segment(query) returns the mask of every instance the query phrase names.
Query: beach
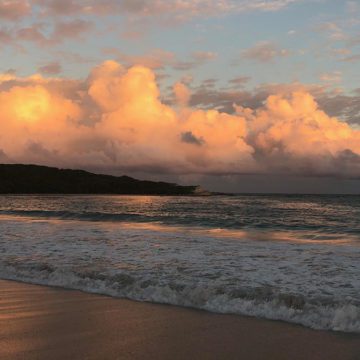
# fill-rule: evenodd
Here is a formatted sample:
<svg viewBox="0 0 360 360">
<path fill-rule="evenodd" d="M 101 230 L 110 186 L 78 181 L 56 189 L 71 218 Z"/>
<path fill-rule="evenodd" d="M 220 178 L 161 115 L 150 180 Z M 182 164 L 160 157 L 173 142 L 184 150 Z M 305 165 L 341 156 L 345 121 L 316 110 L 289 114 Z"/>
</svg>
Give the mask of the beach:
<svg viewBox="0 0 360 360">
<path fill-rule="evenodd" d="M 0 360 L 208 360 L 360 360 L 360 0 L 16 0 L 0 0 L 0 304 Z"/>
<path fill-rule="evenodd" d="M 280 322 L 240 316 L 215 314 L 203 311 L 172 306 L 138 302 L 58 288 L 33 285 L 17 282 L 0 280 L 0 358 L 4 360 L 30 359 L 275 359 L 279 360 L 284 359 L 360 359 L 360 335 L 325 331 L 316 331 L 301 326 Z"/>
</svg>

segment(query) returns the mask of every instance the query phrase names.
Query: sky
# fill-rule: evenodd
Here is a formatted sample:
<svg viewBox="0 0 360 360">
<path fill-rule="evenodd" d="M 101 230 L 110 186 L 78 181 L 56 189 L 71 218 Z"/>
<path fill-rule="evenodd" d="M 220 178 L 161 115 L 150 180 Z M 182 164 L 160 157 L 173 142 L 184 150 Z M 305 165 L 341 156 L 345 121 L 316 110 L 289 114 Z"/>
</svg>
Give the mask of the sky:
<svg viewBox="0 0 360 360">
<path fill-rule="evenodd" d="M 360 193 L 360 1 L 326 0 L 93 0 L 0 0 L 0 162 L 38 164 L 68 168 L 80 168 L 96 172 L 200 185 L 214 191 L 250 192 Z"/>
</svg>

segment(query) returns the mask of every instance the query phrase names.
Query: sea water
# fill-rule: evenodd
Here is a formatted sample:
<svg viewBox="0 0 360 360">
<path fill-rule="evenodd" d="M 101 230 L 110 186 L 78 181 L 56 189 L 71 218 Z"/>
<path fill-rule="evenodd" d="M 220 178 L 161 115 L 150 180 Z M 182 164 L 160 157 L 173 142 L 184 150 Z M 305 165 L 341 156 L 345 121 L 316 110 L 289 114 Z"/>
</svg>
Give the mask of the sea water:
<svg viewBox="0 0 360 360">
<path fill-rule="evenodd" d="M 0 278 L 63 287 L 142 301 L 171 304 L 207 310 L 214 312 L 247 315 L 296 323 L 313 328 L 360 333 L 360 196 L 264 195 L 245 196 L 177 197 L 131 196 L 0 196 Z"/>
</svg>

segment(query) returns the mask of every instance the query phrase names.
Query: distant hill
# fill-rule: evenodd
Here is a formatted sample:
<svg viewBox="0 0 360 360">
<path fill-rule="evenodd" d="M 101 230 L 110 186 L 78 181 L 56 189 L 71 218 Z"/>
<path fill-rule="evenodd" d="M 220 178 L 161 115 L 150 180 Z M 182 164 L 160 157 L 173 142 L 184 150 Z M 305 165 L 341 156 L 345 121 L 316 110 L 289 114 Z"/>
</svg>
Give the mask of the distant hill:
<svg viewBox="0 0 360 360">
<path fill-rule="evenodd" d="M 142 181 L 126 176 L 117 177 L 115 176 L 94 174 L 83 170 L 72 170 L 33 165 L 15 165 L 0 164 L 0 194 L 118 194 L 149 195 L 202 195 L 201 190 L 196 186 L 182 186 L 175 184 L 162 182 Z"/>
</svg>

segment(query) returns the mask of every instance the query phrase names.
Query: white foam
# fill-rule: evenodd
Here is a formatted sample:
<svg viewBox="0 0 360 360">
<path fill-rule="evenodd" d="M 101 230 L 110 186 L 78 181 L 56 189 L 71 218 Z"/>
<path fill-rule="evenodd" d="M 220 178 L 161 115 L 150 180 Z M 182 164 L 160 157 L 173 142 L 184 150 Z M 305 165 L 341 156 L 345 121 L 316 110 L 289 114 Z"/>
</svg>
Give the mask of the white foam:
<svg viewBox="0 0 360 360">
<path fill-rule="evenodd" d="M 239 314 L 286 321 L 301 324 L 312 328 L 360 333 L 360 283 L 359 268 L 360 248 L 349 244 L 338 245 L 314 243 L 309 244 L 281 241 L 250 240 L 229 235 L 222 237 L 211 232 L 186 229 L 182 231 L 154 227 L 121 225 L 86 222 L 12 219 L 0 220 L 0 277 L 39 284 L 58 286 L 119 297 L 198 308 L 214 312 Z"/>
</svg>

